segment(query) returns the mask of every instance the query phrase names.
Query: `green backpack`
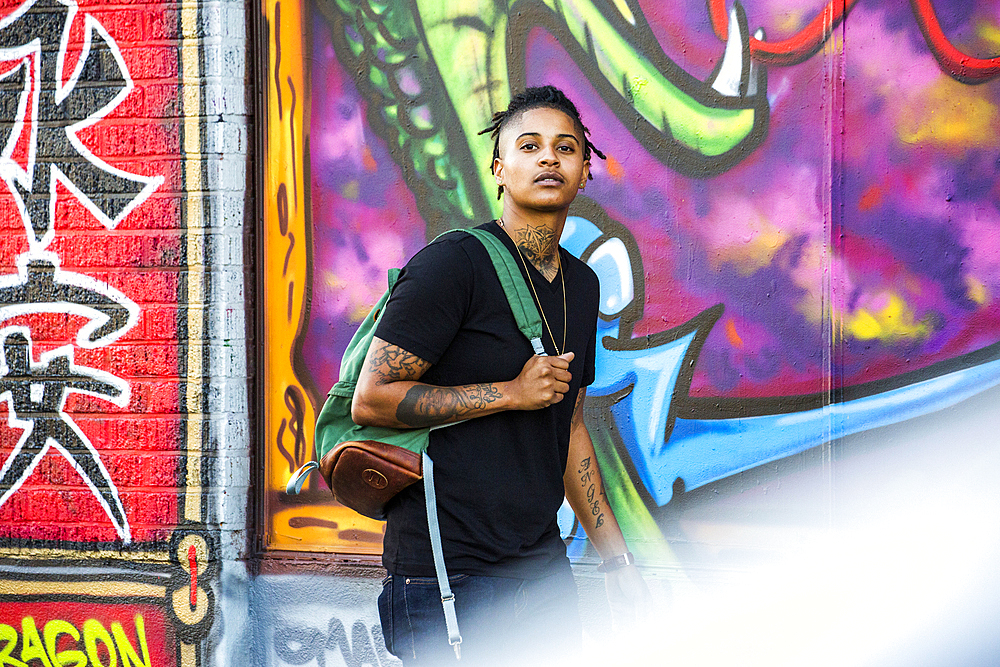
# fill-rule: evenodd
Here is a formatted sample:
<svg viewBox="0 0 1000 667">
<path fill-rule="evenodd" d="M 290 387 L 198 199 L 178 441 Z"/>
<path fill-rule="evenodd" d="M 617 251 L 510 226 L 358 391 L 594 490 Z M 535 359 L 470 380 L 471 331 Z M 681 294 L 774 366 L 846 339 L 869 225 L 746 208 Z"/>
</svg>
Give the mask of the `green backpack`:
<svg viewBox="0 0 1000 667">
<path fill-rule="evenodd" d="M 459 657 L 461 641 L 452 595 L 443 558 L 433 479 L 433 463 L 426 453 L 430 430 L 452 424 L 429 428 L 399 429 L 356 425 L 351 416 L 352 399 L 374 334 L 377 320 L 390 296 L 400 273 L 399 268 L 388 271 L 388 288 L 358 328 L 343 356 L 339 380 L 330 390 L 316 424 L 314 453 L 315 459 L 295 471 L 286 488 L 288 495 L 298 494 L 310 471 L 319 469 L 335 497 L 343 504 L 369 517 L 384 520 L 384 505 L 402 489 L 423 478 L 431 544 L 450 642 Z M 531 343 L 535 355 L 546 355 L 541 341 L 542 325 L 538 310 L 514 259 L 502 241 L 489 232 L 481 229 L 463 230 L 481 241 L 489 254 L 519 329 Z"/>
<path fill-rule="evenodd" d="M 351 418 L 351 403 L 375 330 L 378 318 L 390 297 L 401 269 L 390 269 L 388 273 L 388 288 L 360 325 L 345 350 L 340 370 L 339 380 L 330 390 L 318 417 L 315 431 L 314 460 L 298 469 L 289 482 L 286 490 L 290 495 L 299 493 L 307 475 L 321 466 L 323 459 L 342 443 L 371 441 L 404 449 L 419 457 L 428 447 L 430 428 L 401 429 L 356 425 Z M 539 355 L 545 355 L 541 342 L 542 326 L 540 317 L 517 264 L 502 241 L 488 231 L 477 229 L 463 230 L 481 241 L 489 254 L 519 328 Z M 337 489 L 331 488 L 338 500 L 372 518 L 383 519 L 384 515 L 371 513 L 366 507 L 355 508 L 347 498 L 341 499 Z"/>
</svg>

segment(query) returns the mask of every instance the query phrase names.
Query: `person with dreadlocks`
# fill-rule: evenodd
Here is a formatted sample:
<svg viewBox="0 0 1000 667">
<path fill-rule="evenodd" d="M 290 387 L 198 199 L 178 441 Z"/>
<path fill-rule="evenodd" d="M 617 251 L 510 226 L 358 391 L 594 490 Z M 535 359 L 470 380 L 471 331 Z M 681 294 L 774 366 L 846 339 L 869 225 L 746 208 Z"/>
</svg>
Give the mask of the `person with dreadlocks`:
<svg viewBox="0 0 1000 667">
<path fill-rule="evenodd" d="M 417 253 L 402 271 L 381 316 L 354 398 L 353 417 L 358 424 L 410 428 L 463 422 L 431 432 L 428 452 L 433 460 L 444 554 L 462 635 L 461 663 L 531 665 L 573 654 L 582 641 L 577 592 L 556 517 L 565 495 L 600 556 L 612 610 L 635 614 L 649 604 L 649 592 L 637 570 L 606 496 L 594 448 L 583 419 L 585 387 L 593 381 L 599 296 L 599 281 L 593 270 L 558 246 L 571 202 L 590 177 L 590 155 L 604 156 L 590 141 L 575 105 L 557 88 L 545 86 L 518 93 L 487 129 L 496 143 L 491 168 L 503 201 L 502 218 L 480 225 L 501 240 L 520 266 L 543 320 L 545 356 L 538 356 L 518 329 L 486 249 L 467 233 L 446 234 Z M 378 605 L 386 646 L 406 664 L 444 664 L 457 658 L 449 645 L 431 551 L 422 484 L 413 484 L 388 504 L 383 560 L 388 573 Z"/>
</svg>

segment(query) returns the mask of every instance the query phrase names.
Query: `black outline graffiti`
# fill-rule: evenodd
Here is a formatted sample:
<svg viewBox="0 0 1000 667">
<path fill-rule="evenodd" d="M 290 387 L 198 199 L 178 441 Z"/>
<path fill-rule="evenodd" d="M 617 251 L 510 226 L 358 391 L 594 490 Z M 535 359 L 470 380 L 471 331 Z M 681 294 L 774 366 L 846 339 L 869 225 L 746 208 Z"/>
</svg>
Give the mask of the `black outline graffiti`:
<svg viewBox="0 0 1000 667">
<path fill-rule="evenodd" d="M 84 14 L 84 41 L 74 70 L 65 78 L 70 32 L 79 7 L 70 0 L 29 0 L 0 21 L 0 60 L 18 63 L 0 78 L 0 176 L 7 184 L 18 207 L 29 243 L 29 251 L 17 257 L 18 274 L 0 276 L 0 320 L 41 313 L 68 313 L 86 318 L 75 343 L 84 348 L 102 347 L 118 339 L 138 322 L 139 307 L 124 294 L 89 276 L 60 270 L 59 256 L 45 250 L 55 236 L 56 184 L 62 184 L 106 228 L 113 229 L 164 181 L 164 176 L 146 177 L 118 170 L 95 156 L 77 137 L 77 132 L 99 121 L 125 99 L 134 87 L 116 43 L 93 15 Z M 25 432 L 0 471 L 1 506 L 18 490 L 51 445 L 67 458 L 100 502 L 123 543 L 131 543 L 129 524 L 118 492 L 96 449 L 63 410 L 67 393 L 89 394 L 124 407 L 130 398 L 129 383 L 101 370 L 74 366 L 71 345 L 43 355 L 41 364 L 32 363 L 30 329 L 23 327 L 3 328 L 5 365 L 0 381 L 0 398 L 10 403 L 9 425 Z M 26 168 L 11 157 L 26 130 L 29 136 Z"/>
<path fill-rule="evenodd" d="M 84 347 L 96 347 L 115 341 L 137 322 L 138 306 L 118 291 L 86 276 L 59 270 L 57 256 L 52 253 L 26 253 L 18 258 L 19 272 L 16 282 L 12 280 L 16 276 L 0 276 L 0 321 L 21 315 L 45 312 L 65 312 L 85 317 L 90 321 L 80 331 L 77 343 Z"/>
<path fill-rule="evenodd" d="M 85 15 L 85 41 L 76 67 L 64 85 L 63 69 L 67 54 L 70 29 L 78 7 L 59 0 L 30 0 L 0 22 L 0 60 L 22 60 L 18 67 L 34 75 L 18 77 L 25 82 L 24 90 L 8 87 L 0 88 L 0 97 L 8 98 L 0 107 L 6 112 L 11 111 L 12 99 L 17 97 L 16 115 L 0 117 L 0 123 L 11 126 L 0 162 L 0 177 L 8 184 L 18 205 L 33 248 L 45 248 L 54 236 L 56 182 L 61 183 L 106 227 L 113 229 L 163 182 L 163 176 L 143 177 L 114 168 L 95 156 L 77 137 L 77 132 L 97 122 L 124 100 L 134 86 L 115 41 L 92 15 Z M 25 125 L 30 125 L 28 168 L 24 169 L 10 158 Z M 28 93 L 32 96 L 31 119 L 25 118 L 25 105 L 21 102 Z"/>
<path fill-rule="evenodd" d="M 636 293 L 633 301 L 619 313 L 605 319 L 620 318 L 618 338 L 605 337 L 602 342 L 607 350 L 642 350 L 655 348 L 695 332 L 695 337 L 685 354 L 669 405 L 664 438 L 666 444 L 669 440 L 677 417 L 695 420 L 717 420 L 792 413 L 821 408 L 827 405 L 855 400 L 902 388 L 937 377 L 1000 359 L 1000 341 L 955 358 L 944 360 L 910 372 L 855 385 L 834 387 L 831 393 L 816 392 L 807 394 L 764 397 L 692 397 L 690 387 L 701 350 L 714 326 L 724 312 L 724 304 L 717 304 L 677 327 L 638 338 L 631 337 L 634 324 L 642 319 L 644 299 L 640 290 L 644 284 L 641 255 L 635 239 L 626 227 L 609 216 L 599 203 L 579 196 L 571 208 L 571 213 L 589 220 L 603 232 L 580 256 L 583 260 L 610 238 L 620 238 L 629 252 Z M 630 386 L 606 396 L 587 396 L 587 409 L 591 411 L 593 428 L 607 433 L 627 473 L 632 480 L 640 479 L 611 411 L 611 407 L 629 395 L 634 387 Z M 635 484 L 635 489 L 648 508 L 655 509 L 658 505 L 642 484 Z M 674 498 L 685 490 L 684 478 L 678 477 L 674 482 Z"/>
<path fill-rule="evenodd" d="M 460 175 L 479 173 L 458 117 L 446 94 L 434 94 L 445 89 L 440 73 L 426 53 L 426 39 L 421 30 L 417 39 L 395 41 L 385 29 L 378 33 L 396 48 L 411 53 L 396 64 L 380 61 L 372 48 L 374 37 L 364 32 L 364 17 L 378 15 L 370 6 L 358 7 L 356 16 L 345 16 L 336 6 L 336 0 L 317 0 L 316 5 L 328 23 L 337 60 L 350 72 L 366 72 L 364 76 L 352 76 L 352 81 L 367 103 L 367 119 L 375 133 L 385 141 L 393 158 L 399 165 L 408 188 L 414 193 L 418 209 L 427 226 L 427 237 L 431 238 L 450 229 L 472 226 L 492 217 L 491 209 L 479 186 L 463 188 L 460 194 L 466 196 L 472 212 L 471 217 L 442 194 L 442 190 L 458 192 Z M 440 131 L 444 133 L 449 163 L 453 165 L 454 178 L 437 177 L 438 164 L 433 157 L 421 155 L 427 162 L 424 177 L 416 164 L 411 144 L 433 136 Z M 410 21 L 416 30 L 420 30 L 414 18 L 415 8 L 410 0 L 388 4 L 381 12 L 384 18 L 395 12 L 393 19 Z M 415 81 L 431 83 L 412 96 L 400 88 L 396 75 L 406 69 L 412 69 Z M 366 73 L 376 69 L 386 80 L 393 97 L 388 97 L 372 84 Z M 424 108 L 430 112 L 430 127 L 422 130 L 412 119 L 411 114 Z M 367 47 L 358 54 L 352 50 L 348 30 L 353 31 Z M 401 12 L 408 12 L 404 18 L 397 17 Z"/>
<path fill-rule="evenodd" d="M 750 80 L 749 53 L 744 54 L 742 79 L 759 92 L 747 98 L 745 83 L 738 97 L 723 95 L 679 66 L 659 48 L 646 48 L 642 45 L 660 45 L 639 8 L 631 8 L 636 21 L 635 27 L 625 21 L 617 10 L 599 2 L 595 2 L 604 17 L 645 57 L 670 81 L 700 104 L 719 109 L 754 109 L 754 126 L 745 139 L 728 151 L 716 156 L 705 155 L 683 144 L 670 135 L 668 124 L 664 121 L 664 130 L 658 129 L 636 111 L 630 100 L 622 96 L 601 73 L 592 45 L 589 52 L 581 46 L 566 28 L 562 20 L 540 0 L 519 0 L 510 9 L 507 39 L 509 79 L 512 91 L 525 88 L 527 80 L 525 68 L 528 31 L 536 27 L 543 27 L 556 38 L 620 121 L 649 153 L 667 167 L 692 178 L 706 178 L 726 172 L 755 151 L 768 135 L 770 109 L 767 97 L 767 73 L 764 67 L 756 68 L 756 80 Z M 736 2 L 735 8 L 739 17 L 738 23 L 743 44 L 747 44 L 749 36 L 744 9 Z M 721 58 L 708 81 L 713 80 L 722 64 Z M 752 100 L 755 104 L 747 106 L 746 100 Z"/>
<path fill-rule="evenodd" d="M 478 180 L 467 175 L 480 173 L 483 165 L 475 165 L 469 145 L 436 64 L 427 52 L 427 39 L 415 1 L 406 0 L 373 10 L 369 0 L 351 0 L 353 4 L 336 0 L 317 0 L 317 6 L 328 22 L 337 59 L 352 76 L 352 81 L 367 103 L 367 119 L 374 132 L 385 140 L 427 225 L 428 239 L 455 227 L 471 226 L 493 216 Z M 601 13 L 630 44 L 680 90 L 699 104 L 722 110 L 746 109 L 754 112 L 754 126 L 738 144 L 721 155 L 707 156 L 674 139 L 665 120 L 663 130 L 655 127 L 602 75 L 588 31 L 589 50 L 579 44 L 562 18 L 540 0 L 520 0 L 509 7 L 496 8 L 506 15 L 507 82 L 487 82 L 489 99 L 496 84 L 516 90 L 526 86 L 525 63 L 528 31 L 541 26 L 556 38 L 621 121 L 653 156 L 669 167 L 690 177 L 707 178 L 727 171 L 751 154 L 767 138 L 770 112 L 766 94 L 767 76 L 764 67 L 751 68 L 745 12 L 738 3 L 735 7 L 739 36 L 743 45 L 742 76 L 739 95 L 724 95 L 678 66 L 658 47 L 659 43 L 638 7 L 631 8 L 637 25 L 628 24 L 617 9 L 604 2 L 594 2 Z M 415 151 L 413 144 L 437 136 L 446 144 L 446 162 L 440 162 L 425 151 Z M 413 94 L 404 93 L 396 76 L 409 70 L 422 89 Z M 474 17 L 459 17 L 454 24 L 487 33 L 495 29 Z M 393 59 L 380 59 L 375 40 L 382 39 L 398 52 Z M 406 26 L 415 36 L 396 39 L 385 26 Z M 422 129 L 413 119 L 413 114 L 422 109 L 429 111 L 430 121 Z M 375 71 L 383 87 L 371 82 Z M 722 59 L 708 81 L 718 74 Z M 443 177 L 438 174 L 439 168 L 448 173 Z"/>
<path fill-rule="evenodd" d="M 9 406 L 8 425 L 24 431 L 21 438 L 0 469 L 0 505 L 6 502 L 21 486 L 51 445 L 57 449 L 73 466 L 100 502 L 122 540 L 127 544 L 132 540 L 127 518 L 116 487 L 92 443 L 63 410 L 68 393 L 76 393 L 94 396 L 122 407 L 128 403 L 130 392 L 127 382 L 102 371 L 73 364 L 73 347 L 66 346 L 42 355 L 40 364 L 33 363 L 30 331 L 25 327 L 8 327 L 0 331 L 3 361 L 0 370 L 0 400 L 6 400 Z"/>
<path fill-rule="evenodd" d="M 619 339 L 631 338 L 634 324 L 642 318 L 645 299 L 645 278 L 641 254 L 634 237 L 625 225 L 612 218 L 597 202 L 583 195 L 578 195 L 571 205 L 569 215 L 583 218 L 594 224 L 602 233 L 580 255 L 579 259 L 586 263 L 596 249 L 612 238 L 621 240 L 629 253 L 633 287 L 633 298 L 619 313 L 609 314 L 599 313 L 599 317 L 607 321 L 619 318 Z"/>
</svg>

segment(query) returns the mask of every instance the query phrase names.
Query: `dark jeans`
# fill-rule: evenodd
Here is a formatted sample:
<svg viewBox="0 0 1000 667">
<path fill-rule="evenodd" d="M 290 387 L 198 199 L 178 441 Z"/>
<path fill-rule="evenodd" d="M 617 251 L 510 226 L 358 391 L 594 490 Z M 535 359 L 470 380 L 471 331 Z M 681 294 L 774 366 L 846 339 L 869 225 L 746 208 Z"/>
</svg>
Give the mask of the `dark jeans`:
<svg viewBox="0 0 1000 667">
<path fill-rule="evenodd" d="M 543 578 L 535 580 L 455 574 L 449 578 L 456 601 L 456 611 L 462 639 L 460 663 L 449 643 L 437 579 L 388 575 L 377 603 L 387 649 L 408 665 L 515 665 L 527 667 L 571 660 L 579 650 L 582 637 L 576 585 L 568 562 L 564 562 Z"/>
</svg>

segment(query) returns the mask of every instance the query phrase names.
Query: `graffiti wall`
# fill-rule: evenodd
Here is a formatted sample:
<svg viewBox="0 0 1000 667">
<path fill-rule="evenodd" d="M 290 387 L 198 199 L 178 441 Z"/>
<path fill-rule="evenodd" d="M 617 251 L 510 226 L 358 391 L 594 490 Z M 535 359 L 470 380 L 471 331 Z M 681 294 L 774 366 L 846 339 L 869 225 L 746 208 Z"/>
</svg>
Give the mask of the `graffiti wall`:
<svg viewBox="0 0 1000 667">
<path fill-rule="evenodd" d="M 216 579 L 233 532 L 216 492 L 222 479 L 230 492 L 245 497 L 247 475 L 238 462 L 246 459 L 246 369 L 243 326 L 241 218 L 230 231 L 218 224 L 222 208 L 243 215 L 246 141 L 243 83 L 220 94 L 222 77 L 243 77 L 243 9 L 233 12 L 238 28 L 222 27 L 225 8 L 167 2 L 144 4 L 66 0 L 15 0 L 0 3 L 0 326 L 0 662 L 6 665 L 198 665 L 205 661 L 204 641 L 215 619 Z M 227 429 L 237 454 L 230 453 L 218 436 Z M 235 309 L 238 316 L 223 320 L 217 312 Z M 243 150 L 236 166 L 228 157 Z"/>
<path fill-rule="evenodd" d="M 489 169 L 493 142 L 478 134 L 524 85 L 555 84 L 571 95 L 607 160 L 593 160 L 595 179 L 575 202 L 561 244 L 595 269 L 601 281 L 598 370 L 585 407 L 613 503 L 634 551 L 676 584 L 722 577 L 805 537 L 856 521 L 864 504 L 894 506 L 878 489 L 895 487 L 902 473 L 947 461 L 942 478 L 978 492 L 970 471 L 992 458 L 991 439 L 976 425 L 996 417 L 992 403 L 973 413 L 967 406 L 1000 383 L 998 108 L 1000 101 L 1000 7 L 994 2 L 751 0 L 746 2 L 539 0 L 374 3 L 363 0 L 285 0 L 262 4 L 268 35 L 264 233 L 266 494 L 261 503 L 267 549 L 378 554 L 381 527 L 334 505 L 318 479 L 297 499 L 282 491 L 291 471 L 311 458 L 312 426 L 351 334 L 384 290 L 386 276 L 439 232 L 489 221 L 501 211 Z M 561 521 L 573 557 L 583 564 L 594 556 L 569 513 Z M 935 447 L 925 434 L 945 433 Z"/>
</svg>

